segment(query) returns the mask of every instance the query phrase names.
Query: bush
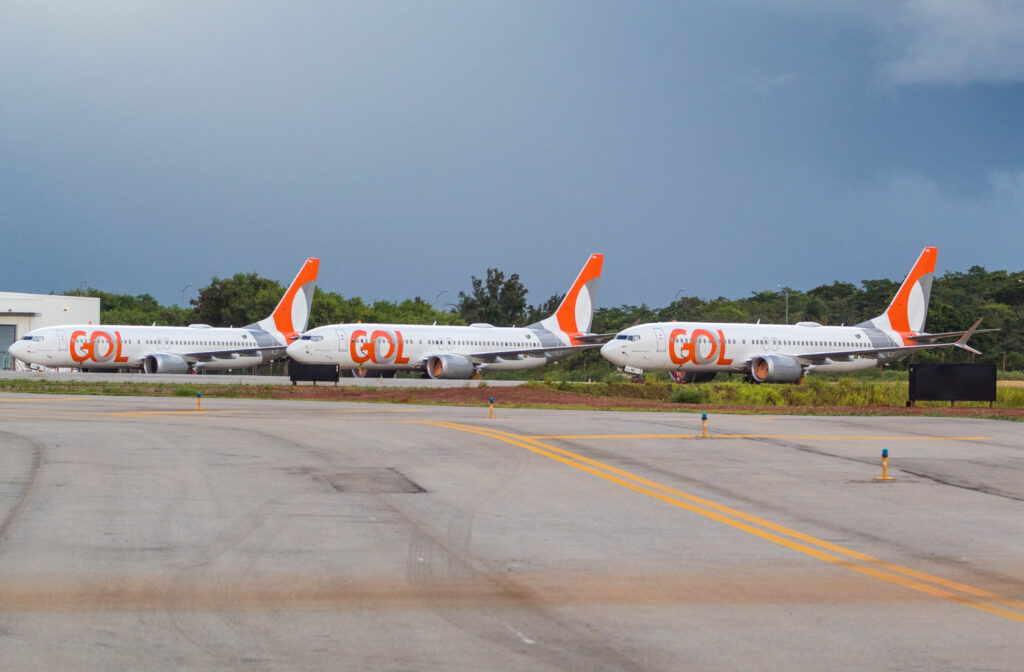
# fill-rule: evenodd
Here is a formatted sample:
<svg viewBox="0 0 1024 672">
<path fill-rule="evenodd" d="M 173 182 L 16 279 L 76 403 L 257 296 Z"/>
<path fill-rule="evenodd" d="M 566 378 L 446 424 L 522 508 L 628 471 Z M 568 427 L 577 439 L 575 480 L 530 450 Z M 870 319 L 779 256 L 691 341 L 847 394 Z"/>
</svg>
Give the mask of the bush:
<svg viewBox="0 0 1024 672">
<path fill-rule="evenodd" d="M 676 403 L 689 404 L 698 404 L 706 402 L 708 395 L 707 389 L 703 386 L 688 384 L 679 388 L 672 394 L 671 400 Z"/>
</svg>

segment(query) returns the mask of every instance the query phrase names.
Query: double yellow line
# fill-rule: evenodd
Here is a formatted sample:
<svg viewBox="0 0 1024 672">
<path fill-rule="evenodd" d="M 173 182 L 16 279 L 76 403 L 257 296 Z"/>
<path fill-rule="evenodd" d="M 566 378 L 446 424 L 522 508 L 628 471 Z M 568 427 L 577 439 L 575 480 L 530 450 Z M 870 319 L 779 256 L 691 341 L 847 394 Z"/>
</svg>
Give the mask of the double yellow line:
<svg viewBox="0 0 1024 672">
<path fill-rule="evenodd" d="M 533 435 L 522 438 L 537 439 L 565 439 L 569 440 L 584 439 L 588 440 L 601 439 L 661 439 L 665 438 L 682 439 L 698 438 L 703 439 L 774 439 L 807 440 L 878 441 L 898 442 L 913 441 L 987 441 L 990 437 L 973 436 L 936 437 L 922 436 L 874 436 L 800 435 L 756 434 L 717 434 L 704 436 L 696 434 L 616 434 L 572 435 Z"/>
<path fill-rule="evenodd" d="M 863 553 L 834 544 L 752 515 L 658 483 L 618 468 L 548 444 L 534 438 L 491 429 L 443 421 L 421 421 L 421 424 L 476 434 L 517 446 L 634 491 L 785 547 L 856 572 L 1015 621 L 1024 623 L 1024 602 L 1007 598 L 988 591 L 878 559 Z"/>
</svg>

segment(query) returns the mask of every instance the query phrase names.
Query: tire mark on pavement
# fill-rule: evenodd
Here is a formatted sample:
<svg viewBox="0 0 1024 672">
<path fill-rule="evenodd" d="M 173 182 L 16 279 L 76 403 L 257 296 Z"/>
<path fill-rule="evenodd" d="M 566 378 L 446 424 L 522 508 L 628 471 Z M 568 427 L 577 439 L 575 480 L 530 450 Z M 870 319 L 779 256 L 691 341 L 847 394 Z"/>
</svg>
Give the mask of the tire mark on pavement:
<svg viewBox="0 0 1024 672">
<path fill-rule="evenodd" d="M 35 488 L 43 459 L 44 451 L 42 444 L 22 435 L 0 431 L 0 435 L 8 448 L 13 443 L 23 442 L 29 446 L 32 452 L 32 462 L 27 476 L 22 483 L 21 491 L 17 496 L 17 501 L 4 517 L 0 527 L 0 546 L 3 545 L 9 532 L 18 518 L 25 508 L 30 497 Z"/>
</svg>

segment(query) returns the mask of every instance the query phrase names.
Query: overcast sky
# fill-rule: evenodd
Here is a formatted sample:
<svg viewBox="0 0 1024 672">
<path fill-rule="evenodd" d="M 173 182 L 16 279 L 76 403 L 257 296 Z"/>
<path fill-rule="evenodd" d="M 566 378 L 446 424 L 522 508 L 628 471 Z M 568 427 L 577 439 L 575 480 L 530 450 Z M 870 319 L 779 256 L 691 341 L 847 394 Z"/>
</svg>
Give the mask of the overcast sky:
<svg viewBox="0 0 1024 672">
<path fill-rule="evenodd" d="M 53 2 L 0 0 L 0 290 L 44 293 L 88 286 L 177 302 L 217 277 L 252 271 L 287 284 L 307 256 L 321 256 L 320 286 L 363 299 L 454 298 L 490 266 L 520 274 L 534 304 L 566 289 L 591 251 L 606 254 L 597 305 L 668 304 L 678 294 L 737 298 L 781 284 L 804 290 L 835 280 L 902 277 L 925 245 L 939 246 L 938 270 L 1024 269 L 1024 2 L 1017 0 L 718 0 L 714 2 L 490 1 L 238 2 Z"/>
</svg>

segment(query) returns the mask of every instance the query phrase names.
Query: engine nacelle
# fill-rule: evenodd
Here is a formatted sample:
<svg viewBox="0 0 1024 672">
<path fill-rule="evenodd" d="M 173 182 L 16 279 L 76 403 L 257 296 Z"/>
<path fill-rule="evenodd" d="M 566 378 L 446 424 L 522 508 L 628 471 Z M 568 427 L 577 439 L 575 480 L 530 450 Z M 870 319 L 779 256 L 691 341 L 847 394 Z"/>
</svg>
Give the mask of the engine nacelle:
<svg viewBox="0 0 1024 672">
<path fill-rule="evenodd" d="M 471 360 L 464 356 L 451 354 L 441 354 L 430 357 L 426 363 L 426 371 L 429 377 L 435 379 L 469 379 L 473 374 L 475 369 Z"/>
<path fill-rule="evenodd" d="M 753 381 L 759 383 L 790 383 L 797 382 L 805 375 L 802 365 L 792 357 L 770 354 L 756 357 L 751 361 L 750 376 Z"/>
<path fill-rule="evenodd" d="M 153 374 L 157 373 L 168 374 L 181 374 L 188 373 L 191 365 L 183 358 L 177 355 L 167 354 L 153 354 L 146 357 L 143 361 L 143 372 Z"/>
</svg>

